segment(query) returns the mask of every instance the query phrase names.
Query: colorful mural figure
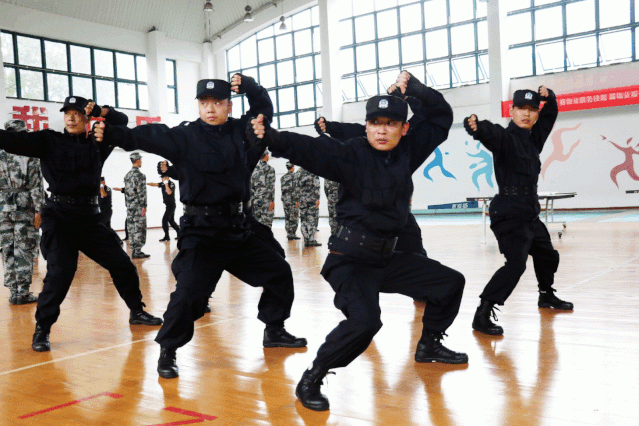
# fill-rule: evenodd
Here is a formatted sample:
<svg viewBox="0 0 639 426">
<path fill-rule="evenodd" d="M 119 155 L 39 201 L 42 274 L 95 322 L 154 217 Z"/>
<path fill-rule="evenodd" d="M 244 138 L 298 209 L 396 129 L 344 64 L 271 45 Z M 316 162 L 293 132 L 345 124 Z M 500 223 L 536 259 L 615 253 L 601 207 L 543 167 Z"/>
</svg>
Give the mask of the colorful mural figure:
<svg viewBox="0 0 639 426">
<path fill-rule="evenodd" d="M 439 147 L 434 150 L 435 159 L 429 163 L 425 167 L 423 173 L 426 178 L 432 181 L 434 180 L 430 175 L 430 170 L 434 168 L 439 167 L 443 175 L 450 178 L 457 179 L 454 175 L 444 168 L 443 160 L 443 156 L 441 151 Z M 450 153 L 446 152 L 445 154 L 447 155 Z"/>
<path fill-rule="evenodd" d="M 617 176 L 621 171 L 626 171 L 631 178 L 636 181 L 639 181 L 639 177 L 635 171 L 633 155 L 639 154 L 639 150 L 637 150 L 630 145 L 632 138 L 627 139 L 627 147 L 623 147 L 618 145 L 612 141 L 609 141 L 611 144 L 620 150 L 625 154 L 625 161 L 612 169 L 610 175 L 612 180 L 618 188 Z M 602 135 L 603 141 L 608 139 Z"/>
<path fill-rule="evenodd" d="M 479 161 L 470 165 L 469 169 L 477 169 L 473 172 L 472 179 L 473 183 L 479 192 L 480 190 L 478 180 L 481 175 L 485 175 L 485 179 L 490 187 L 494 189 L 494 185 L 492 179 L 494 171 L 493 166 L 493 159 L 490 153 L 482 148 L 480 142 L 478 142 L 476 147 L 478 152 L 474 153 L 467 152 L 467 155 L 479 159 Z M 464 143 L 468 146 L 469 142 L 467 141 Z"/>
<path fill-rule="evenodd" d="M 562 138 L 562 134 L 567 131 L 572 131 L 577 129 L 582 124 L 580 123 L 572 128 L 564 128 L 558 129 L 552 134 L 551 139 L 553 146 L 553 150 L 549 157 L 544 162 L 541 168 L 541 177 L 544 178 L 546 169 L 555 161 L 564 162 L 569 159 L 575 149 L 579 144 L 581 140 L 577 140 L 570 148 L 567 153 L 564 153 L 564 147 Z"/>
</svg>

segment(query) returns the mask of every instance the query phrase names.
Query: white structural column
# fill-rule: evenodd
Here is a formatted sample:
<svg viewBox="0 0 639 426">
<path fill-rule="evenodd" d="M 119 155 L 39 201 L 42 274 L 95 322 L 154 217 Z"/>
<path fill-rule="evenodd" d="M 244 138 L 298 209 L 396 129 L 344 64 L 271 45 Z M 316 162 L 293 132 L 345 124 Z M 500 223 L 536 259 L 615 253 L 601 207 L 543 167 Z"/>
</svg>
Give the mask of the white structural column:
<svg viewBox="0 0 639 426">
<path fill-rule="evenodd" d="M 340 30 L 339 21 L 345 8 L 339 4 L 341 0 L 318 0 L 319 9 L 320 31 L 322 74 L 323 116 L 332 121 L 341 121 L 342 115 L 341 68 L 339 65 L 340 41 Z"/>
<path fill-rule="evenodd" d="M 501 111 L 501 102 L 509 99 L 509 89 L 510 75 L 507 61 L 508 51 L 508 43 L 505 37 L 507 11 L 504 1 L 496 0 L 488 0 L 487 16 L 488 26 L 490 89 L 490 120 L 498 124 L 502 120 Z"/>
<path fill-rule="evenodd" d="M 202 62 L 200 68 L 200 79 L 213 78 L 216 74 L 216 62 L 214 53 L 213 48 L 213 44 L 210 42 L 204 42 L 202 46 Z"/>
<path fill-rule="evenodd" d="M 160 31 L 152 31 L 147 34 L 147 50 L 146 54 L 149 113 L 152 116 L 159 116 L 165 119 L 167 115 L 167 92 L 166 69 L 166 55 L 162 50 L 162 45 L 165 39 L 165 34 Z"/>
</svg>

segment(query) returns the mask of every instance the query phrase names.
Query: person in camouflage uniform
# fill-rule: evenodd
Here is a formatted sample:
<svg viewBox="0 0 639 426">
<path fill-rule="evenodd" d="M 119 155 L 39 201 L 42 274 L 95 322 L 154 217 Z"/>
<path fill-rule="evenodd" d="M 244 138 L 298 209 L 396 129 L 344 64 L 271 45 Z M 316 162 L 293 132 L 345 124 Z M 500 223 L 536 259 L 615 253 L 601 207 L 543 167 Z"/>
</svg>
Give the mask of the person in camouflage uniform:
<svg viewBox="0 0 639 426">
<path fill-rule="evenodd" d="M 267 163 L 269 159 L 269 151 L 265 152 L 252 173 L 251 180 L 252 205 L 254 217 L 265 226 L 272 227 L 274 216 L 275 180 L 276 182 L 275 172 L 274 168 Z"/>
<path fill-rule="evenodd" d="M 299 205 L 301 224 L 301 229 L 304 239 L 304 243 L 305 247 L 313 247 L 322 245 L 315 238 L 315 234 L 317 230 L 319 217 L 320 191 L 320 180 L 318 176 L 309 172 L 304 169 L 300 168 L 299 175 Z"/>
<path fill-rule="evenodd" d="M 130 239 L 130 245 L 132 252 L 131 258 L 147 258 L 151 256 L 140 251 L 146 242 L 147 224 L 146 212 L 147 206 L 147 198 L 146 177 L 140 170 L 142 159 L 141 155 L 137 152 L 133 152 L 130 156 L 133 167 L 125 176 L 124 181 L 125 186 L 124 191 L 127 210 L 127 228 Z"/>
<path fill-rule="evenodd" d="M 301 239 L 296 235 L 299 219 L 299 194 L 298 190 L 299 172 L 295 173 L 295 166 L 291 163 L 287 161 L 286 165 L 288 172 L 282 176 L 280 180 L 281 186 L 281 199 L 283 204 L 285 216 L 285 227 L 288 241 Z"/>
<path fill-rule="evenodd" d="M 324 179 L 324 191 L 327 198 L 328 212 L 329 223 L 332 235 L 337 233 L 336 209 L 336 205 L 338 198 L 338 183 L 327 179 Z"/>
<path fill-rule="evenodd" d="M 38 298 L 29 291 L 32 280 L 35 259 L 38 255 L 37 247 L 39 234 L 38 230 L 41 220 L 41 214 L 44 198 L 43 181 L 39 159 L 14 155 L 0 149 L 0 243 L 4 265 L 4 285 L 10 289 L 9 303 L 16 305 L 34 303 Z M 4 124 L 5 131 L 18 132 L 27 131 L 26 124 L 23 120 L 10 120 Z"/>
</svg>

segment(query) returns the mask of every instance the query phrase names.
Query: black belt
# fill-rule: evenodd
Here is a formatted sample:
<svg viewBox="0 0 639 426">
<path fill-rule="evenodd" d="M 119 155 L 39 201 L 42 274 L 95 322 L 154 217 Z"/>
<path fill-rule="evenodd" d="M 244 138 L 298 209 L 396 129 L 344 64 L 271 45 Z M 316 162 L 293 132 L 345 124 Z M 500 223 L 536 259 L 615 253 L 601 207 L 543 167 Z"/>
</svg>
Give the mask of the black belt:
<svg viewBox="0 0 639 426">
<path fill-rule="evenodd" d="M 86 205 L 97 206 L 99 205 L 98 196 L 87 197 L 83 196 L 76 196 L 56 195 L 52 194 L 49 199 L 54 202 L 59 202 L 72 205 Z"/>
<path fill-rule="evenodd" d="M 537 185 L 530 186 L 507 186 L 499 188 L 499 195 L 510 196 L 533 195 L 537 195 Z"/>
<path fill-rule="evenodd" d="M 394 249 L 398 238 L 388 239 L 381 239 L 365 233 L 356 231 L 343 226 L 340 226 L 335 236 L 345 241 L 379 253 L 391 253 Z"/>
<path fill-rule="evenodd" d="M 220 216 L 229 217 L 241 214 L 243 211 L 243 207 L 242 203 L 226 203 L 228 204 L 205 205 L 186 205 L 183 212 L 188 215 L 203 216 Z"/>
</svg>

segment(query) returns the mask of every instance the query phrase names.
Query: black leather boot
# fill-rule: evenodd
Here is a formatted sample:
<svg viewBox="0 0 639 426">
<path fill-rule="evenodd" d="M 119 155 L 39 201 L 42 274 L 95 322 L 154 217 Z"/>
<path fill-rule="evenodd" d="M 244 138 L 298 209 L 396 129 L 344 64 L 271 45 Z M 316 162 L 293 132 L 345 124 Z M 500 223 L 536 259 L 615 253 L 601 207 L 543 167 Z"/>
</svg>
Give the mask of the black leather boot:
<svg viewBox="0 0 639 426">
<path fill-rule="evenodd" d="M 263 343 L 263 347 L 287 347 L 291 348 L 302 347 L 307 347 L 307 340 L 304 338 L 299 338 L 292 335 L 286 331 L 283 324 L 277 324 L 275 325 L 267 325 L 264 332 Z"/>
<path fill-rule="evenodd" d="M 136 310 L 131 310 L 130 314 L 129 323 L 133 325 L 137 324 L 148 325 L 162 325 L 163 321 L 161 318 L 155 317 L 141 309 Z"/>
<path fill-rule="evenodd" d="M 549 290 L 540 290 L 539 295 L 538 303 L 538 307 L 543 308 L 552 308 L 560 310 L 573 310 L 573 303 L 561 300 L 554 294 L 555 290 L 551 289 Z"/>
<path fill-rule="evenodd" d="M 160 377 L 168 379 L 175 378 L 179 376 L 178 371 L 178 367 L 176 363 L 176 351 L 165 347 L 161 347 L 160 356 L 158 361 L 158 365 L 157 370 Z"/>
<path fill-rule="evenodd" d="M 295 393 L 304 407 L 316 411 L 325 411 L 329 409 L 329 402 L 326 396 L 320 392 L 322 381 L 328 372 L 327 371 L 313 365 L 303 373 L 302 377 L 296 388 Z"/>
<path fill-rule="evenodd" d="M 445 347 L 441 342 L 444 334 L 439 332 L 434 332 L 424 331 L 422 337 L 418 343 L 415 355 L 415 361 L 420 363 L 427 362 L 437 362 L 451 364 L 463 364 L 468 363 L 468 356 L 464 353 L 455 352 Z"/>
<path fill-rule="evenodd" d="M 40 352 L 50 351 L 49 330 L 43 328 L 37 323 L 36 326 L 32 341 L 32 350 Z"/>
<path fill-rule="evenodd" d="M 476 311 L 472 325 L 473 329 L 482 333 L 490 335 L 503 335 L 503 328 L 500 326 L 492 322 L 490 318 L 492 316 L 496 322 L 497 318 L 495 311 L 494 303 L 480 298 L 481 302 Z"/>
</svg>

